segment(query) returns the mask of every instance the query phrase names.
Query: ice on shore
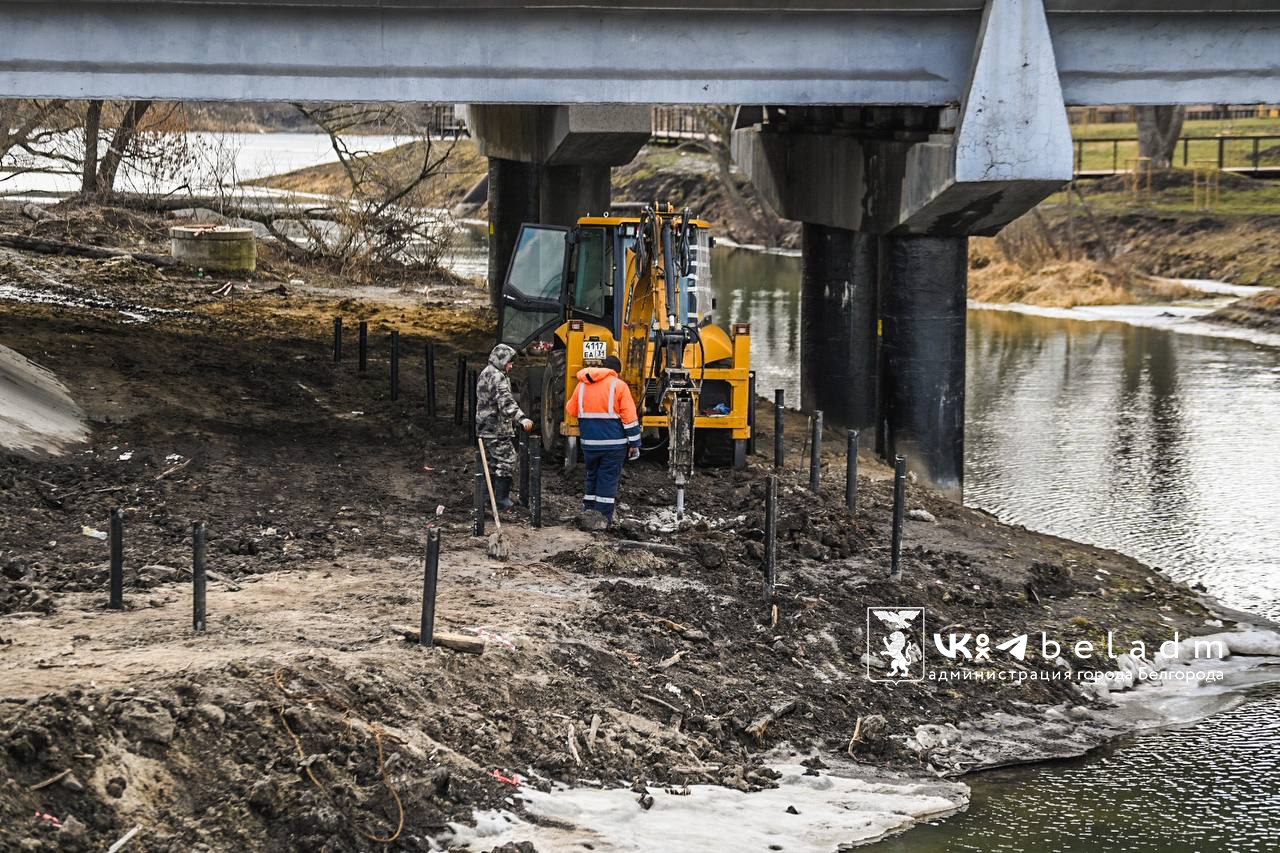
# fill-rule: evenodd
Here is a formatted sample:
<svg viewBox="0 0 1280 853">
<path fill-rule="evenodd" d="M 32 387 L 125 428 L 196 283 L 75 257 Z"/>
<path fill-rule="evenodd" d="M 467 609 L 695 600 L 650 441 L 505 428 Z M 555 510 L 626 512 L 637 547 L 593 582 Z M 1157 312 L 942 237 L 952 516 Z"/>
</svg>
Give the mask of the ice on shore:
<svg viewBox="0 0 1280 853">
<path fill-rule="evenodd" d="M 780 848 L 795 853 L 830 853 L 842 844 L 866 843 L 908 828 L 918 821 L 948 815 L 967 804 L 968 787 L 960 783 L 933 781 L 911 782 L 870 781 L 835 775 L 805 776 L 803 766 L 785 765 L 774 768 L 783 774 L 778 788 L 748 793 L 715 785 L 690 785 L 686 795 L 650 786 L 654 805 L 644 810 L 631 789 L 557 788 L 548 793 L 530 789 L 517 794 L 531 814 L 575 827 L 571 829 L 526 824 L 508 813 L 495 812 L 478 813 L 476 829 L 455 826 L 455 845 L 466 841 L 473 850 L 487 849 L 511 841 L 531 841 L 538 850 L 579 849 L 585 841 L 598 853 L 675 853 L 679 851 L 767 851 Z"/>
</svg>

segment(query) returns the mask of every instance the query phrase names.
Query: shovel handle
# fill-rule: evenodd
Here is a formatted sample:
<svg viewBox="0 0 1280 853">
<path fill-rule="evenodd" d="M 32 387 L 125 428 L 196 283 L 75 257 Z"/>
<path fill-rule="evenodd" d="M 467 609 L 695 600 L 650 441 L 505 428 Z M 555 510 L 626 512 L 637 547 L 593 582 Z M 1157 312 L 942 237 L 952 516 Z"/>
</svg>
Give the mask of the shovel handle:
<svg viewBox="0 0 1280 853">
<path fill-rule="evenodd" d="M 493 513 L 496 530 L 501 530 L 501 522 L 487 461 L 487 458 L 483 438 L 477 438 L 477 442 L 481 458 L 484 476 Z"/>
</svg>

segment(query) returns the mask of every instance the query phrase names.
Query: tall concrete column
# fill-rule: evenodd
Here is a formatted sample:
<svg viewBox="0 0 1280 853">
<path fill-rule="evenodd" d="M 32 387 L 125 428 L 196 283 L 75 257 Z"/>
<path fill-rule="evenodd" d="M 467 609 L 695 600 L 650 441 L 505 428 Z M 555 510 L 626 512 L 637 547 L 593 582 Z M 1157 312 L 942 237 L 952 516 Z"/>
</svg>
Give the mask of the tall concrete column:
<svg viewBox="0 0 1280 853">
<path fill-rule="evenodd" d="M 492 305 L 499 306 L 502 285 L 522 223 L 535 223 L 539 221 L 539 168 L 535 163 L 490 157 L 488 185 L 489 245 L 489 264 L 488 279 Z"/>
<path fill-rule="evenodd" d="M 607 211 L 611 200 L 611 166 L 602 164 L 584 164 L 580 165 L 549 165 L 542 168 L 541 188 L 540 221 L 545 224 L 571 226 L 580 217 L 588 214 L 601 215 Z"/>
<path fill-rule="evenodd" d="M 959 500 L 963 488 L 967 258 L 967 237 L 908 236 L 883 238 L 880 247 L 880 314 L 883 325 L 881 344 L 881 416 L 888 432 L 881 438 L 887 455 L 905 454 L 909 467 L 924 483 Z"/>
<path fill-rule="evenodd" d="M 822 409 L 828 421 L 859 429 L 865 443 L 872 441 L 877 420 L 878 351 L 877 330 L 877 236 L 855 231 L 805 222 L 802 231 L 801 360 L 802 405 L 807 409 Z"/>
</svg>

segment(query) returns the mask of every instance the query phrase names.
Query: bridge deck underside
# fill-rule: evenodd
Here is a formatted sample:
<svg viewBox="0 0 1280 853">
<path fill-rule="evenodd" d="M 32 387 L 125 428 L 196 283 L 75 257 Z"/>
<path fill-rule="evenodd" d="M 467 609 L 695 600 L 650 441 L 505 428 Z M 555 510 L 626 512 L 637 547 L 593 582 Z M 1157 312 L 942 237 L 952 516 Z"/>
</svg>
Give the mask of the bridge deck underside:
<svg viewBox="0 0 1280 853">
<path fill-rule="evenodd" d="M 266 1 L 231 4 L 143 3 L 0 3 L 0 97 L 78 97 L 226 100 L 432 101 L 486 103 L 942 104 L 959 102 L 968 76 L 980 19 L 974 2 L 909 3 L 932 12 L 846 11 L 850 7 L 887 5 L 813 0 L 810 11 L 776 11 L 751 0 L 737 0 L 733 12 L 714 2 L 699 10 L 612 8 L 506 8 L 503 3 L 475 5 L 409 0 L 368 8 L 333 2 L 299 6 Z M 1055 8 L 1128 7 L 1124 2 L 1047 2 L 1063 95 L 1069 104 L 1273 101 L 1280 84 L 1280 11 L 1250 12 L 1099 14 L 1055 12 Z"/>
</svg>

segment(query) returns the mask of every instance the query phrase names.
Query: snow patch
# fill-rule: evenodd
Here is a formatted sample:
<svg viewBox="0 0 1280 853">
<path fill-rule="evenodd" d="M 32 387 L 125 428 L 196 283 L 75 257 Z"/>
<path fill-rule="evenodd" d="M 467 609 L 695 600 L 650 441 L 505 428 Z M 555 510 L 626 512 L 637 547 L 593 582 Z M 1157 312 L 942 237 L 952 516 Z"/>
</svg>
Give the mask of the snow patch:
<svg viewBox="0 0 1280 853">
<path fill-rule="evenodd" d="M 531 841 L 538 850 L 583 849 L 586 842 L 598 853 L 666 853 L 709 850 L 765 851 L 782 848 L 790 853 L 831 853 L 841 845 L 867 843 L 914 826 L 916 822 L 949 814 L 967 805 L 968 787 L 960 783 L 871 781 L 827 774 L 808 777 L 801 766 L 782 764 L 778 788 L 746 793 L 716 785 L 691 785 L 687 794 L 651 788 L 653 807 L 643 810 L 630 789 L 554 788 L 549 794 L 528 788 L 518 794 L 531 814 L 558 822 L 557 826 L 528 825 L 509 813 L 477 812 L 475 829 L 453 823 L 454 844 L 481 851 L 510 842 Z"/>
</svg>

